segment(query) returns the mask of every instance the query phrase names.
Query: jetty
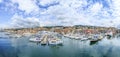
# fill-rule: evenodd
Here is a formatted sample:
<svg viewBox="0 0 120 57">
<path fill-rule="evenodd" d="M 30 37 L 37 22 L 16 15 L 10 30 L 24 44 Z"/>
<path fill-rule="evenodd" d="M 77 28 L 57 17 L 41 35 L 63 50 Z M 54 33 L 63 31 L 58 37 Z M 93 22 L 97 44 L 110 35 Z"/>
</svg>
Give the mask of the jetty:
<svg viewBox="0 0 120 57">
<path fill-rule="evenodd" d="M 48 39 L 46 34 L 42 39 L 41 41 L 41 45 L 46 45 L 48 43 Z"/>
</svg>

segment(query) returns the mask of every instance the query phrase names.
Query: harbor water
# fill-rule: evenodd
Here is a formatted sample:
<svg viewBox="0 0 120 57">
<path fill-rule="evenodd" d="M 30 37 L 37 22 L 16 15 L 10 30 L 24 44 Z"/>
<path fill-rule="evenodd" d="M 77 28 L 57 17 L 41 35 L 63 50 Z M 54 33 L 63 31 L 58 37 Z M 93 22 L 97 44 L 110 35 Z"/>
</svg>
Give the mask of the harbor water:
<svg viewBox="0 0 120 57">
<path fill-rule="evenodd" d="M 97 42 L 92 42 L 92 44 L 89 40 L 83 41 L 71 39 L 64 37 L 62 37 L 63 43 L 64 44 L 59 46 L 59 45 L 54 46 L 50 45 L 42 45 L 39 43 L 29 42 L 30 37 L 14 38 L 12 38 L 0 36 L 0 57 L 120 57 L 120 39 L 119 37 L 111 39 L 109 39 L 105 38 Z M 0 33 L 1 35 L 3 34 L 1 33 Z"/>
</svg>

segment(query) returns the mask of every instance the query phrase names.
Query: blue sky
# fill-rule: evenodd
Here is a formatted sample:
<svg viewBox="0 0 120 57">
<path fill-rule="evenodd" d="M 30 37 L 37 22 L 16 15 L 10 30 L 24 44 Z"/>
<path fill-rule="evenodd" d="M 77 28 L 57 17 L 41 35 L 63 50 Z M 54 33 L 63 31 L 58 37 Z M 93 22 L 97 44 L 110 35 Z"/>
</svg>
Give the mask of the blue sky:
<svg viewBox="0 0 120 57">
<path fill-rule="evenodd" d="M 116 27 L 120 25 L 120 4 L 120 0 L 0 0 L 0 27 L 26 27 L 43 26 L 51 26 L 62 25 L 66 26 L 77 25 L 86 25 L 103 26 L 112 26 Z"/>
<path fill-rule="evenodd" d="M 12 14 L 6 11 L 2 10 L 0 12 L 0 24 L 5 24 L 9 22 L 11 17 L 12 17 Z"/>
</svg>

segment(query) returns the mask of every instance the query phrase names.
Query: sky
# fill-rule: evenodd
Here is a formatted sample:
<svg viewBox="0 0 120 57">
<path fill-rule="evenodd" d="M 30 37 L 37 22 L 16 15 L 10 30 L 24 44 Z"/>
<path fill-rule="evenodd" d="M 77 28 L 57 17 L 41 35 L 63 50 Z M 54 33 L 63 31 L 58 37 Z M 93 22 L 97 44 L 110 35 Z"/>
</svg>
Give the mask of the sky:
<svg viewBox="0 0 120 57">
<path fill-rule="evenodd" d="M 120 0 L 0 0 L 0 28 L 13 27 L 22 28 L 31 27 L 48 26 L 65 26 L 82 25 L 88 25 L 97 26 L 114 27 L 120 27 Z"/>
</svg>

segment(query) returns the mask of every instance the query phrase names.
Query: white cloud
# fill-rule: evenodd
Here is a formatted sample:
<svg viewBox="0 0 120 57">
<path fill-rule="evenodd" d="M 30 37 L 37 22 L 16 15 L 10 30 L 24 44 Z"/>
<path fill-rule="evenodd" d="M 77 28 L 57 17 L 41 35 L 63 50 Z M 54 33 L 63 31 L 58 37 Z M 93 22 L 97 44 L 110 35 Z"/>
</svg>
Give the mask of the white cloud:
<svg viewBox="0 0 120 57">
<path fill-rule="evenodd" d="M 120 0 L 115 0 L 117 1 L 113 1 L 114 13 L 116 14 L 113 14 L 117 17 L 120 17 Z"/>
<path fill-rule="evenodd" d="M 23 27 L 21 28 L 26 27 L 24 28 L 29 27 L 36 27 L 40 26 L 39 19 L 33 17 L 29 18 L 31 17 L 23 18 L 23 16 L 20 16 L 16 14 L 12 17 L 12 23 L 11 24 L 15 26 L 13 27 Z"/>
<path fill-rule="evenodd" d="M 40 0 L 40 3 L 38 3 L 44 6 L 52 3 L 58 2 L 58 0 Z"/>
<path fill-rule="evenodd" d="M 45 16 L 42 18 L 43 17 L 39 18 L 33 17 L 28 17 L 24 18 L 24 17 L 17 14 L 16 14 L 12 17 L 12 22 L 11 23 L 14 27 L 18 28 L 16 27 L 21 28 L 34 27 L 45 26 L 50 25 L 48 26 L 57 25 L 60 23 L 55 21 L 54 20 L 50 21 L 49 20 L 49 16 Z"/>
<path fill-rule="evenodd" d="M 18 5 L 18 9 L 19 9 L 26 12 L 28 14 L 32 12 L 40 11 L 39 10 L 39 9 L 37 5 L 36 6 L 35 1 L 31 0 L 12 0 L 13 3 L 18 3 L 19 7 Z"/>
<path fill-rule="evenodd" d="M 0 29 L 9 28 L 13 28 L 9 25 L 5 24 L 0 24 Z"/>
<path fill-rule="evenodd" d="M 90 7 L 90 11 L 92 11 L 92 15 L 94 12 L 94 15 L 98 13 L 100 10 L 101 12 L 102 6 L 100 3 L 96 3 Z"/>
<path fill-rule="evenodd" d="M 11 18 L 14 25 L 18 26 L 19 27 L 29 27 L 36 26 L 53 25 L 88 25 L 105 26 L 116 26 L 120 24 L 119 22 L 120 20 L 120 3 L 119 5 L 120 1 L 119 0 L 113 1 L 113 3 L 114 4 L 109 4 L 110 7 L 109 8 L 105 8 L 103 4 L 99 2 L 93 3 L 87 2 L 87 0 L 58 0 L 38 0 L 40 1 L 39 4 L 43 6 L 48 6 L 49 4 L 53 4 L 54 3 L 59 2 L 59 5 L 50 6 L 51 7 L 49 7 L 45 10 L 41 8 L 40 9 L 38 5 L 36 5 L 36 2 L 38 1 L 34 0 L 12 0 L 13 5 L 14 3 L 18 3 L 19 6 L 18 7 L 19 10 L 25 11 L 25 14 L 27 15 L 32 14 L 32 16 L 27 16 L 23 17 L 25 16 L 21 14 L 21 15 L 16 14 Z M 111 14 L 108 12 L 112 12 L 113 14 L 109 15 Z M 38 15 L 41 17 L 36 17 L 36 15 Z M 109 2 L 110 3 L 110 1 L 108 0 Z M 94 0 L 90 0 L 92 1 Z M 30 24 L 32 25 L 29 25 Z"/>
<path fill-rule="evenodd" d="M 0 0 L 0 4 L 2 1 L 3 0 Z"/>
</svg>

